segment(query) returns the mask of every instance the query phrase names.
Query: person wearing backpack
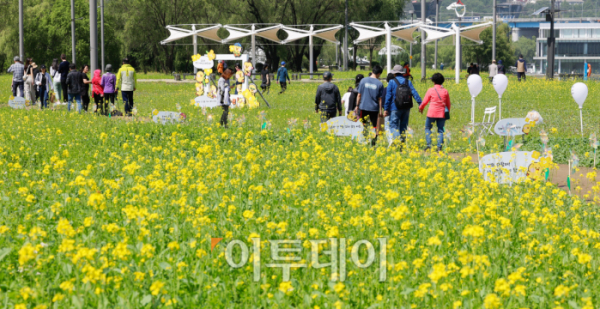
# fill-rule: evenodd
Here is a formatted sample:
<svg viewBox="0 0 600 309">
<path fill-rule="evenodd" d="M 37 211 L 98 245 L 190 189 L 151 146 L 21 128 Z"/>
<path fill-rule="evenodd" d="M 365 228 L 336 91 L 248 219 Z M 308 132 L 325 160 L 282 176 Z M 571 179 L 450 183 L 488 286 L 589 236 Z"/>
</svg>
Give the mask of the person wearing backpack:
<svg viewBox="0 0 600 309">
<path fill-rule="evenodd" d="M 436 73 L 430 78 L 434 83 L 434 87 L 429 88 L 422 102 L 419 107 L 419 112 L 422 114 L 425 107 L 431 102 L 427 115 L 425 126 L 426 139 L 427 143 L 426 151 L 431 149 L 431 130 L 433 126 L 433 123 L 436 123 L 439 135 L 437 147 L 438 152 L 442 152 L 444 128 L 446 120 L 449 119 L 449 114 L 451 106 L 449 95 L 447 90 L 442 85 L 445 79 L 440 73 Z"/>
<path fill-rule="evenodd" d="M 372 128 L 376 129 L 379 116 L 383 106 L 382 99 L 384 94 L 382 82 L 379 79 L 383 70 L 380 65 L 374 65 L 370 76 L 361 80 L 358 88 L 357 103 L 355 110 L 355 115 L 358 115 L 365 128 L 366 133 L 367 129 L 370 121 Z M 371 141 L 371 145 L 374 146 L 377 140 L 377 134 Z"/>
<path fill-rule="evenodd" d="M 385 103 L 384 107 L 385 111 L 384 116 L 390 116 L 390 128 L 395 140 L 400 136 L 402 144 L 406 140 L 404 135 L 409 123 L 410 110 L 413 106 L 413 99 L 417 100 L 417 104 L 421 104 L 421 98 L 411 82 L 407 78 L 403 76 L 406 72 L 405 68 L 399 65 L 396 65 L 391 72 L 395 74 L 395 79 L 392 79 L 387 88 Z"/>
<path fill-rule="evenodd" d="M 333 76 L 331 72 L 324 72 L 323 77 L 325 82 L 318 87 L 315 100 L 315 113 L 321 113 L 321 123 L 327 122 L 330 119 L 336 117 L 336 109 L 340 117 L 342 115 L 341 96 L 338 88 L 335 84 L 331 83 Z"/>
</svg>

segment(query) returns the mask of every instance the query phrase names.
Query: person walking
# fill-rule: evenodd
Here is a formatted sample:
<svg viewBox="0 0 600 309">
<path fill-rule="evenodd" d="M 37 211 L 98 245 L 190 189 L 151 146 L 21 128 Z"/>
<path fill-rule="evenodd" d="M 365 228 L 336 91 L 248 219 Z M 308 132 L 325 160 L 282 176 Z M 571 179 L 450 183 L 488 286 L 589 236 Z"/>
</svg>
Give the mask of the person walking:
<svg viewBox="0 0 600 309">
<path fill-rule="evenodd" d="M 500 60 L 498 62 L 498 74 L 505 74 L 505 68 L 503 64 L 503 62 L 504 61 Z"/>
<path fill-rule="evenodd" d="M 87 75 L 89 71 L 89 66 L 87 65 L 83 65 L 81 69 L 80 75 L 81 93 L 81 98 L 83 110 L 87 112 L 88 110 L 89 105 L 90 101 L 89 90 L 89 86 L 91 83 L 91 81 Z"/>
<path fill-rule="evenodd" d="M 76 65 L 77 64 L 73 63 L 69 65 L 71 71 L 67 75 L 66 79 L 67 91 L 67 98 L 68 96 L 67 108 L 69 112 L 71 108 L 71 103 L 74 99 L 76 101 L 77 105 L 76 109 L 78 113 L 81 113 L 81 89 L 84 87 L 81 83 L 81 74 L 76 69 Z"/>
<path fill-rule="evenodd" d="M 431 104 L 428 110 L 425 125 L 425 129 L 427 146 L 424 151 L 431 149 L 431 130 L 433 126 L 433 123 L 436 123 L 438 131 L 437 149 L 438 153 L 442 151 L 444 130 L 446 120 L 446 113 L 450 113 L 451 105 L 450 98 L 447 90 L 442 86 L 445 79 L 440 73 L 435 73 L 431 79 L 434 83 L 434 87 L 429 88 L 422 102 L 419 106 L 419 112 L 422 114 L 425 107 L 430 103 Z"/>
<path fill-rule="evenodd" d="M 280 84 L 281 90 L 279 93 L 280 94 L 284 93 L 287 88 L 287 84 L 292 82 L 291 81 L 288 72 L 288 71 L 285 66 L 287 62 L 283 61 L 282 61 L 280 67 L 277 72 L 277 77 L 276 79 L 278 84 Z"/>
<path fill-rule="evenodd" d="M 413 84 L 408 78 L 404 77 L 405 71 L 406 69 L 396 64 L 391 72 L 396 76 L 388 85 L 385 98 L 384 110 L 385 110 L 384 116 L 390 116 L 390 129 L 395 140 L 397 140 L 399 136 L 401 142 L 405 143 L 405 132 L 408 126 L 410 114 L 410 110 L 413 106 L 413 98 L 419 104 L 421 103 L 421 99 Z"/>
<path fill-rule="evenodd" d="M 104 100 L 104 90 L 101 84 L 102 78 L 102 73 L 100 69 L 96 69 L 94 72 L 94 75 L 91 82 L 92 84 L 92 96 L 96 105 L 96 114 L 104 115 L 104 110 L 106 110 Z"/>
<path fill-rule="evenodd" d="M 233 74 L 233 70 L 230 68 L 225 68 L 218 82 L 218 99 L 223 111 L 220 121 L 221 127 L 228 128 L 228 111 L 231 104 L 230 97 L 230 79 Z"/>
<path fill-rule="evenodd" d="M 15 62 L 7 69 L 7 73 L 13 73 L 12 84 L 12 91 L 13 97 L 17 97 L 17 88 L 19 91 L 19 96 L 24 98 L 24 83 L 23 79 L 24 75 L 24 66 L 18 56 L 15 56 L 13 60 Z"/>
<path fill-rule="evenodd" d="M 40 95 L 40 108 L 43 109 L 48 107 L 49 92 L 53 87 L 53 81 L 49 73 L 48 73 L 45 65 L 41 65 L 41 71 L 37 74 L 35 79 L 35 83 L 38 88 L 38 91 Z"/>
<path fill-rule="evenodd" d="M 355 109 L 356 109 L 358 96 L 358 88 L 363 78 L 364 80 L 364 75 L 362 74 L 357 74 L 355 77 L 355 86 L 350 95 L 347 108 L 346 111 L 346 116 L 348 116 L 351 112 L 354 113 Z M 352 118 L 354 119 L 359 116 L 355 114 Z"/>
<path fill-rule="evenodd" d="M 102 77 L 100 85 L 103 89 L 104 97 L 103 101 L 104 105 L 103 115 L 108 115 L 109 110 L 108 108 L 108 104 L 114 104 L 117 93 L 116 92 L 116 76 L 112 72 L 112 64 L 107 64 L 105 69 L 106 73 Z"/>
<path fill-rule="evenodd" d="M 327 122 L 330 119 L 336 117 L 336 108 L 340 117 L 342 115 L 342 111 L 341 98 L 339 90 L 337 86 L 331 82 L 333 77 L 332 72 L 324 72 L 323 77 L 325 82 L 319 86 L 316 93 L 315 102 L 315 112 L 320 114 L 321 123 Z"/>
<path fill-rule="evenodd" d="M 341 100 L 341 104 L 343 105 L 345 112 L 344 116 L 345 115 L 346 117 L 349 113 L 349 102 L 352 92 L 354 89 L 351 87 L 350 86 L 347 90 L 347 92 L 342 96 Z"/>
<path fill-rule="evenodd" d="M 37 65 L 33 62 L 33 58 L 27 58 L 25 63 L 24 82 L 25 99 L 30 101 L 31 104 L 34 105 L 36 104 L 36 94 L 35 77 L 37 73 Z"/>
<path fill-rule="evenodd" d="M 495 75 L 496 76 L 498 73 L 498 65 L 496 64 L 496 60 L 492 60 L 492 64 L 489 67 L 489 78 L 490 82 L 492 82 Z"/>
<path fill-rule="evenodd" d="M 379 116 L 383 109 L 382 98 L 384 94 L 383 89 L 383 85 L 379 79 L 383 70 L 380 65 L 374 65 L 372 71 L 369 77 L 362 79 L 358 88 L 357 105 L 355 109 L 355 115 L 358 115 L 365 128 L 365 135 L 368 131 L 368 124 L 370 121 L 371 127 L 376 131 L 375 136 L 371 141 L 371 145 L 374 146 L 377 140 L 377 124 Z"/>
<path fill-rule="evenodd" d="M 71 68 L 70 63 L 66 60 L 66 56 L 65 54 L 61 54 L 61 62 L 58 69 L 60 76 L 60 80 L 62 91 L 63 103 L 67 103 L 68 93 L 68 87 L 66 82 L 68 74 L 70 73 Z"/>
<path fill-rule="evenodd" d="M 50 75 L 52 79 L 52 87 L 56 95 L 55 99 L 58 100 L 55 102 L 61 102 L 62 95 L 61 76 L 60 72 L 59 71 L 59 67 L 60 63 L 59 62 L 57 58 L 53 59 L 52 65 L 50 68 Z"/>
<path fill-rule="evenodd" d="M 117 79 L 116 83 L 117 87 L 117 93 L 120 88 L 122 95 L 122 97 L 124 104 L 125 113 L 127 116 L 131 116 L 134 103 L 133 95 L 137 85 L 137 76 L 134 68 L 129 64 L 129 58 L 124 58 L 122 62 L 122 66 L 119 70 L 117 74 Z"/>
<path fill-rule="evenodd" d="M 444 66 L 445 66 L 443 62 L 440 64 L 440 70 L 444 71 L 442 70 L 444 70 Z"/>
<path fill-rule="evenodd" d="M 517 74 L 518 80 L 520 83 L 522 77 L 524 81 L 525 79 L 526 81 L 526 64 L 527 64 L 523 57 L 523 55 L 519 55 L 519 59 L 516 62 L 515 66 L 517 69 Z"/>
<path fill-rule="evenodd" d="M 266 64 L 263 66 L 263 70 L 261 72 L 261 88 L 263 92 L 267 91 L 270 87 L 270 82 L 271 84 L 270 77 L 270 76 L 268 68 L 268 64 Z"/>
</svg>

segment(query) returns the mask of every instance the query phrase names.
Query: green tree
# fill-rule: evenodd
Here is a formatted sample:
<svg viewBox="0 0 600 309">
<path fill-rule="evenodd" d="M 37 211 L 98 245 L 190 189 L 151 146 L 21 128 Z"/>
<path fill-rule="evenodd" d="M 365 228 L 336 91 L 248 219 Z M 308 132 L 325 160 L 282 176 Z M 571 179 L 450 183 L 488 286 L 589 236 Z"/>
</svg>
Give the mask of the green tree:
<svg viewBox="0 0 600 309">
<path fill-rule="evenodd" d="M 515 51 L 515 56 L 522 55 L 527 62 L 531 63 L 533 62 L 533 58 L 535 55 L 535 46 L 536 38 L 529 39 L 525 37 L 520 37 L 518 41 L 512 43 L 514 47 Z"/>
<path fill-rule="evenodd" d="M 492 28 L 490 27 L 480 34 L 480 37 L 484 44 L 478 44 L 464 38 L 461 39 L 461 44 L 463 47 L 463 62 L 468 63 L 473 62 L 479 64 L 480 67 L 485 67 L 491 63 L 492 57 Z M 504 23 L 497 26 L 496 45 L 496 60 L 503 60 L 505 64 L 513 63 L 516 60 L 514 48 L 508 38 L 508 34 L 510 30 L 509 26 Z"/>
</svg>

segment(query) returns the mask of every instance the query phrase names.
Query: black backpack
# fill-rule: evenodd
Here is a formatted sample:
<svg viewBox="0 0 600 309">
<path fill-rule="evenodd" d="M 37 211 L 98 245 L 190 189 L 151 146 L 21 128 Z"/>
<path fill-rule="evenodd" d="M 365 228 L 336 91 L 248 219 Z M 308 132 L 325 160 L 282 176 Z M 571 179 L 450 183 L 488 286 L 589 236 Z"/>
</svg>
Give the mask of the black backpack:
<svg viewBox="0 0 600 309">
<path fill-rule="evenodd" d="M 396 106 L 396 108 L 400 110 L 409 109 L 413 107 L 412 93 L 408 83 L 408 79 L 405 78 L 405 84 L 400 84 L 396 77 L 393 79 L 397 86 L 394 102 Z"/>
</svg>

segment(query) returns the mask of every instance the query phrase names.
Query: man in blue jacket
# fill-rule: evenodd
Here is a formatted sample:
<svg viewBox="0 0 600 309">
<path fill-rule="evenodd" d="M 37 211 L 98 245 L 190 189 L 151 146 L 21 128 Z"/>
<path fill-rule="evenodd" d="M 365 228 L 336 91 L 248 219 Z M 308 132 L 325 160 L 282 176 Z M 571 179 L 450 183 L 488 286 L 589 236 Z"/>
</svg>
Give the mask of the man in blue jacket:
<svg viewBox="0 0 600 309">
<path fill-rule="evenodd" d="M 278 69 L 277 74 L 277 83 L 279 83 L 281 87 L 281 91 L 278 93 L 281 94 L 287 89 L 287 82 L 291 82 L 289 76 L 287 69 L 285 67 L 286 64 L 284 60 L 281 63 L 281 67 Z"/>
<path fill-rule="evenodd" d="M 398 83 L 393 80 L 390 81 L 387 87 L 385 98 L 384 111 L 385 109 L 384 116 L 390 116 L 390 128 L 395 140 L 401 135 L 401 141 L 405 142 L 405 137 L 404 135 L 409 123 L 410 107 L 404 108 L 399 110 L 396 106 L 395 101 L 398 84 L 403 85 L 407 84 L 411 91 L 413 97 L 417 102 L 420 105 L 422 101 L 418 93 L 415 89 L 411 81 L 402 76 L 406 73 L 406 69 L 399 65 L 396 65 L 390 73 L 394 74 Z"/>
</svg>

